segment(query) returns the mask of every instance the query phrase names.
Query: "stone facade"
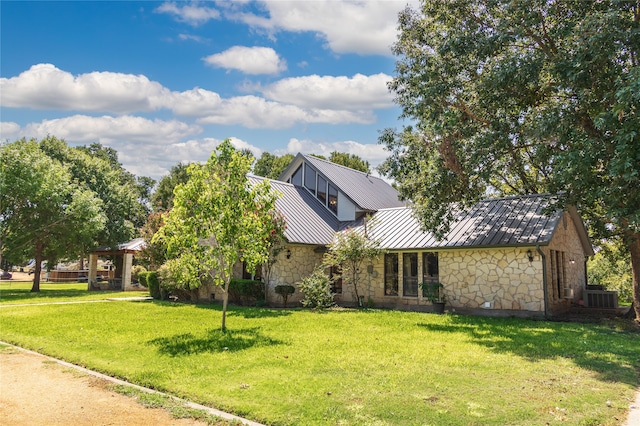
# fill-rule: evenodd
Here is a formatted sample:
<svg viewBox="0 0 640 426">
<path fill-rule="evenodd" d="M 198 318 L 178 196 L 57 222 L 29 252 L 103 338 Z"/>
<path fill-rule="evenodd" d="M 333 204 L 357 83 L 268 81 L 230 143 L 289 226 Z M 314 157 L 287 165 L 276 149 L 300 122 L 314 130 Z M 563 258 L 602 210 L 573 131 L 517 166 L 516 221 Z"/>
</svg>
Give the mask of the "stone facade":
<svg viewBox="0 0 640 426">
<path fill-rule="evenodd" d="M 546 271 L 548 303 L 547 310 L 552 314 L 566 309 L 579 301 L 586 283 L 585 274 L 585 253 L 572 218 L 569 214 L 565 214 L 557 227 L 549 246 L 540 247 L 541 255 L 536 246 L 520 247 L 465 249 L 442 249 L 438 251 L 439 281 L 444 284 L 447 308 L 454 311 L 490 315 L 544 316 L 545 306 L 544 276 Z M 430 311 L 434 308 L 418 290 L 418 297 L 403 296 L 403 253 L 418 253 L 418 280 L 422 282 L 423 260 L 422 253 L 433 250 L 392 251 L 398 255 L 398 295 L 391 296 L 385 295 L 384 282 L 384 256 L 364 263 L 359 274 L 358 292 L 365 305 L 398 309 Z M 273 306 L 280 306 L 283 302 L 273 289 L 280 284 L 288 284 L 296 286 L 296 291 L 288 300 L 288 306 L 298 305 L 303 297 L 296 284 L 313 272 L 316 267 L 322 263 L 323 253 L 317 250 L 317 246 L 291 245 L 279 255 L 277 262 L 273 265 L 268 287 L 267 301 Z M 345 306 L 354 306 L 358 304 L 352 284 L 344 284 L 341 293 L 336 295 L 336 303 Z M 207 298 L 212 289 L 201 289 L 201 298 Z M 242 276 L 241 264 L 235 272 L 235 276 Z M 213 290 L 219 300 L 222 294 L 219 288 Z"/>
</svg>

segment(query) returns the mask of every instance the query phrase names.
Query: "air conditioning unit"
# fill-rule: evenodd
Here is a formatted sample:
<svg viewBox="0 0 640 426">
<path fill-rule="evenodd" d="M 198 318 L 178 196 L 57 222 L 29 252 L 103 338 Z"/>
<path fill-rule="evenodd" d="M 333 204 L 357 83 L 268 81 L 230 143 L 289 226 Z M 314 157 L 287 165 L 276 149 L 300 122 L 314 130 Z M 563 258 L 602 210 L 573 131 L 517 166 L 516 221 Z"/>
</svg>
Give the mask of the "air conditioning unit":
<svg viewBox="0 0 640 426">
<path fill-rule="evenodd" d="M 599 308 L 618 309 L 618 296 L 616 291 L 584 290 L 584 303 L 585 307 L 595 308 Z"/>
<path fill-rule="evenodd" d="M 574 289 L 572 288 L 564 288 L 563 291 L 563 298 L 566 299 L 573 299 L 574 297 Z"/>
</svg>

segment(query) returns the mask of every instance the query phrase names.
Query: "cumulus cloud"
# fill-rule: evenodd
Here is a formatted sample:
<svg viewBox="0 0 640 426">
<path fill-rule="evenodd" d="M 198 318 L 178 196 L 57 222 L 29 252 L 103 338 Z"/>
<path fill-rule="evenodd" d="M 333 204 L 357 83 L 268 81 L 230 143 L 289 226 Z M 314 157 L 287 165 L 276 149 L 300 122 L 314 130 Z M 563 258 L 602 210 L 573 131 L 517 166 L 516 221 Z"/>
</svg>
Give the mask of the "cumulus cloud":
<svg viewBox="0 0 640 426">
<path fill-rule="evenodd" d="M 189 3 L 180 5 L 175 2 L 166 2 L 155 9 L 155 12 L 160 13 L 165 13 L 174 16 L 178 21 L 186 23 L 193 26 L 198 26 L 203 24 L 210 20 L 220 18 L 220 13 L 218 10 L 201 5 L 197 0 Z"/>
<path fill-rule="evenodd" d="M 287 145 L 286 153 L 296 154 L 299 152 L 306 154 L 315 154 L 322 155 L 328 158 L 332 152 L 337 151 L 356 155 L 370 163 L 374 167 L 381 163 L 387 158 L 389 154 L 383 146 L 378 144 L 365 144 L 354 141 L 346 141 L 320 142 L 311 140 L 291 138 Z"/>
<path fill-rule="evenodd" d="M 201 127 L 174 120 L 165 121 L 157 119 L 152 120 L 141 117 L 129 116 L 120 116 L 116 117 L 108 116 L 94 117 L 83 115 L 75 115 L 70 117 L 48 120 L 44 120 L 39 123 L 31 123 L 20 130 L 25 136 L 30 137 L 42 138 L 49 134 L 68 140 L 78 142 L 126 140 L 132 141 L 153 142 L 160 140 L 169 141 L 173 140 L 177 141 L 185 137 L 202 132 Z"/>
<path fill-rule="evenodd" d="M 367 110 L 393 107 L 393 97 L 387 88 L 387 83 L 393 77 L 381 73 L 369 76 L 357 74 L 350 78 L 345 76 L 322 76 L 314 75 L 283 79 L 258 90 L 269 99 L 302 107 L 309 108 L 343 109 L 350 110 Z"/>
<path fill-rule="evenodd" d="M 223 100 L 220 108 L 197 121 L 201 123 L 214 124 L 239 124 L 249 128 L 270 128 L 274 129 L 290 127 L 297 123 L 326 123 L 330 124 L 353 123 L 370 124 L 375 121 L 375 117 L 371 111 L 356 111 L 320 109 L 305 109 L 292 105 L 269 101 L 255 96 L 242 96 Z"/>
<path fill-rule="evenodd" d="M 207 64 L 216 67 L 228 69 L 235 69 L 247 74 L 277 74 L 286 69 L 286 61 L 280 58 L 274 49 L 266 47 L 256 47 L 234 46 L 220 53 L 211 55 L 203 59 Z"/>
<path fill-rule="evenodd" d="M 283 30 L 300 32 L 311 31 L 319 33 L 327 42 L 327 47 L 338 53 L 349 53 L 391 55 L 390 46 L 395 42 L 397 33 L 397 16 L 407 3 L 415 5 L 418 1 L 353 1 L 316 0 L 291 2 L 273 1 L 262 2 L 270 17 L 259 16 L 253 13 L 236 13 L 235 18 L 251 26 L 274 32 Z"/>
<path fill-rule="evenodd" d="M 0 78 L 0 87 L 2 107 L 23 107 L 37 109 L 53 109 L 87 111 L 103 111 L 121 113 L 136 111 L 148 111 L 153 109 L 154 100 L 168 96 L 170 92 L 159 83 L 151 81 L 146 76 L 108 72 L 93 72 L 75 76 L 50 64 L 37 64 L 15 77 L 9 78 Z"/>
<path fill-rule="evenodd" d="M 0 122 L 0 143 L 7 141 L 12 141 L 21 137 L 20 132 L 20 124 L 13 122 Z"/>
</svg>

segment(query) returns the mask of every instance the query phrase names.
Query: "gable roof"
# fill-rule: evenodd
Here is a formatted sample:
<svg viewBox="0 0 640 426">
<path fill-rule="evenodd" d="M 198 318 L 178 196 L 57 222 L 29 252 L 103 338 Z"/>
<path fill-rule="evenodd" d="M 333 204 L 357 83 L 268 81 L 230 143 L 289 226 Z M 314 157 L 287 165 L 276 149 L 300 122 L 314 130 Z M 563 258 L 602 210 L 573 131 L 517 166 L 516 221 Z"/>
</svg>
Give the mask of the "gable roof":
<svg viewBox="0 0 640 426">
<path fill-rule="evenodd" d="M 281 179 L 293 172 L 293 167 L 297 168 L 303 161 L 307 162 L 351 200 L 362 210 L 369 211 L 375 211 L 384 208 L 400 207 L 406 204 L 399 200 L 397 191 L 383 179 L 353 169 L 311 156 L 299 153 L 281 175 Z"/>
<path fill-rule="evenodd" d="M 307 190 L 282 181 L 273 180 L 248 174 L 249 183 L 254 184 L 266 180 L 270 182 L 271 189 L 283 194 L 276 201 L 276 207 L 286 220 L 285 238 L 291 243 L 326 245 L 330 243 L 340 226 L 338 219 Z"/>
<path fill-rule="evenodd" d="M 466 213 L 462 213 L 451 225 L 449 232 L 440 241 L 431 233 L 422 230 L 410 207 L 389 209 L 384 209 L 377 212 L 367 230 L 370 237 L 379 239 L 382 247 L 388 249 L 509 247 L 544 245 L 549 244 L 563 213 L 558 210 L 549 215 L 545 211 L 550 206 L 551 195 L 531 195 L 482 200 Z M 569 209 L 586 254 L 593 253 L 585 228 L 575 209 Z"/>
</svg>

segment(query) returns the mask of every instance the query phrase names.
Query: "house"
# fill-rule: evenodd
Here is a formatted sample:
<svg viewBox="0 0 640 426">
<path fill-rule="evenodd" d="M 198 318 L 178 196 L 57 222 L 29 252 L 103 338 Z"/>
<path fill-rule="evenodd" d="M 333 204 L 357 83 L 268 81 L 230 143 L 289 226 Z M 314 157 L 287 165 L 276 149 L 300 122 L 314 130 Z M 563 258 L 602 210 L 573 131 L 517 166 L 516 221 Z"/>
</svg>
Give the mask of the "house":
<svg viewBox="0 0 640 426">
<path fill-rule="evenodd" d="M 382 179 L 310 156 L 298 154 L 278 180 L 271 180 L 272 189 L 282 194 L 276 205 L 285 218 L 287 247 L 273 266 L 268 285 L 268 299 L 273 302 L 278 300 L 273 290 L 278 283 L 296 285 L 322 263 L 323 256 L 337 231 L 350 227 L 362 229 L 367 217 L 373 218 L 368 223 L 367 235 L 380 241 L 385 254 L 371 262 L 361 274 L 360 292 L 366 301 L 378 307 L 428 311 L 433 308 L 419 290 L 419 282 L 443 282 L 448 308 L 460 312 L 494 315 L 545 316 L 564 311 L 580 300 L 586 287 L 586 259 L 594 253 L 584 225 L 577 211 L 573 207 L 547 215 L 546 210 L 552 199 L 547 195 L 533 195 L 484 200 L 457 218 L 443 239 L 438 240 L 431 234 L 421 230 L 410 206 L 399 200 L 396 190 Z M 337 304 L 355 305 L 353 288 L 339 283 L 335 288 Z M 293 302 L 301 301 L 302 296 L 298 290 L 289 300 Z M 251 181 L 256 182 L 264 178 L 250 176 Z"/>
</svg>

